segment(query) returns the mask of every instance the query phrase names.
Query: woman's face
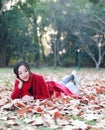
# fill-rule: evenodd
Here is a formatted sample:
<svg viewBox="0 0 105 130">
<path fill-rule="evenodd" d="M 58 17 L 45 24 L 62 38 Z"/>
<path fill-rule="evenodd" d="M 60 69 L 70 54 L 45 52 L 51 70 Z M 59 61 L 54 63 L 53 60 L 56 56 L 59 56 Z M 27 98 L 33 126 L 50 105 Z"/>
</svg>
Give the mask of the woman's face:
<svg viewBox="0 0 105 130">
<path fill-rule="evenodd" d="M 18 75 L 20 79 L 24 81 L 28 81 L 30 76 L 30 73 L 28 69 L 27 71 L 27 68 L 23 65 L 21 65 L 18 69 Z"/>
</svg>

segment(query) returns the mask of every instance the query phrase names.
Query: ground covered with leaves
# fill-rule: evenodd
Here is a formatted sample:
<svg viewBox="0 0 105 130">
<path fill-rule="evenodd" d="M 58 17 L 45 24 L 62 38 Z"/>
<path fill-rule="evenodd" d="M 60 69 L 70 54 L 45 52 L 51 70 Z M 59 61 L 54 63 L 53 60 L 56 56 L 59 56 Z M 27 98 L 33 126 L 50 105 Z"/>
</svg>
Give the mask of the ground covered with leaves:
<svg viewBox="0 0 105 130">
<path fill-rule="evenodd" d="M 13 83 L 14 79 L 11 71 L 6 70 L 0 71 L 1 78 L 0 79 L 0 130 L 53 130 L 105 130 L 105 70 L 103 69 L 98 70 L 90 69 L 82 69 L 76 73 L 79 75 L 81 81 L 80 90 L 80 91 L 82 98 L 78 99 L 74 97 L 66 97 L 63 93 L 60 98 L 56 98 L 54 94 L 51 100 L 45 99 L 47 100 L 35 100 L 28 102 L 23 101 L 18 99 L 14 100 L 10 100 L 10 95 L 13 89 Z M 69 74 L 72 70 L 68 68 L 69 69 L 58 69 L 57 71 L 53 70 L 42 70 L 38 72 L 44 74 L 46 79 L 49 80 L 53 80 L 57 81 L 63 77 L 65 75 Z"/>
</svg>

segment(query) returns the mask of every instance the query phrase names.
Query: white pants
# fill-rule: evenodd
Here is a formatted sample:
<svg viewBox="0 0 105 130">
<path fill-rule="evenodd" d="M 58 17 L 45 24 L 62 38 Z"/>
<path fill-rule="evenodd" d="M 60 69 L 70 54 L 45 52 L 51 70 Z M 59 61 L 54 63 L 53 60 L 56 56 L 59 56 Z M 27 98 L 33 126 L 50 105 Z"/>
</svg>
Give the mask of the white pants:
<svg viewBox="0 0 105 130">
<path fill-rule="evenodd" d="M 59 83 L 65 85 L 70 91 L 77 95 L 79 95 L 79 89 L 78 88 L 73 81 L 73 75 L 69 75 L 67 76 L 57 83 Z"/>
</svg>

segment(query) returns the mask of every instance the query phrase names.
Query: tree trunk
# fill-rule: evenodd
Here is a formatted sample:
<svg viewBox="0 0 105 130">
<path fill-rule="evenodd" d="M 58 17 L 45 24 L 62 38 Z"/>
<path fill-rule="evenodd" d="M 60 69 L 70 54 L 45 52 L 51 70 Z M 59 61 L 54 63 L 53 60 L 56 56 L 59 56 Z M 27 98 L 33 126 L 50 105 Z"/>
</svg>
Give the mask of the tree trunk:
<svg viewBox="0 0 105 130">
<path fill-rule="evenodd" d="M 3 16 L 2 9 L 2 4 L 0 0 L 0 67 L 4 67 L 5 66 L 6 56 L 5 42 L 5 38 L 3 34 L 5 32 L 2 31 L 3 27 L 3 23 L 2 14 Z"/>
<path fill-rule="evenodd" d="M 99 69 L 99 64 L 96 64 L 96 69 Z"/>
<path fill-rule="evenodd" d="M 6 65 L 6 50 L 4 45 L 3 44 L 2 42 L 0 45 L 0 67 L 5 67 Z M 1 40 L 0 39 L 0 41 L 1 41 Z"/>
<path fill-rule="evenodd" d="M 53 51 L 54 55 L 54 67 L 58 66 L 57 65 L 57 51 L 56 46 L 56 42 L 54 40 L 54 53 Z"/>
<path fill-rule="evenodd" d="M 39 39 L 39 42 L 41 46 L 42 56 L 45 63 L 46 63 L 46 57 L 44 51 L 43 43 L 41 39 L 42 39 L 42 33 Z"/>
</svg>

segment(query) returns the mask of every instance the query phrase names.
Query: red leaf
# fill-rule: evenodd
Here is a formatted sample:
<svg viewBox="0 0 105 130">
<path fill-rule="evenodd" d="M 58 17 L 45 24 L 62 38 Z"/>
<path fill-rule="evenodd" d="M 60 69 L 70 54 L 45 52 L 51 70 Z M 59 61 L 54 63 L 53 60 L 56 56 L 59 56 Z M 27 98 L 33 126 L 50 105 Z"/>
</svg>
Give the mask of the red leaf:
<svg viewBox="0 0 105 130">
<path fill-rule="evenodd" d="M 57 111 L 57 112 L 54 113 L 54 119 L 58 118 L 62 118 L 62 114 L 61 113 Z"/>
<path fill-rule="evenodd" d="M 96 88 L 96 92 L 97 94 L 101 94 L 105 93 L 105 88 L 101 87 L 100 88 Z"/>
<path fill-rule="evenodd" d="M 88 103 L 89 101 L 85 99 L 81 99 L 80 102 L 81 103 L 88 105 Z"/>
<path fill-rule="evenodd" d="M 44 110 L 40 107 L 38 107 L 37 110 L 37 112 L 42 112 Z"/>
</svg>

